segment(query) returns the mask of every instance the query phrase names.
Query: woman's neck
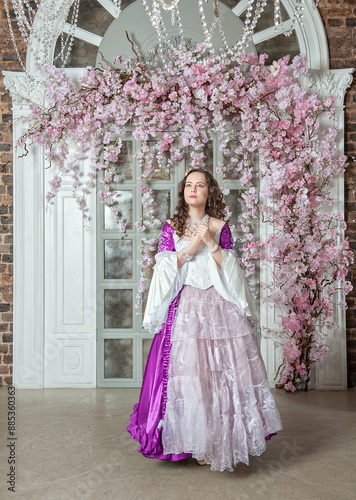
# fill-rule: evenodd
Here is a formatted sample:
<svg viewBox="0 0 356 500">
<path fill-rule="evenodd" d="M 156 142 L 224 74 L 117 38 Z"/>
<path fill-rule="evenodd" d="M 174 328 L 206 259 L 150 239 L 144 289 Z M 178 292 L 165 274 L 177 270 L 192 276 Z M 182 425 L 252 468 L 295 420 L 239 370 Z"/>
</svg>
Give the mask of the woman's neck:
<svg viewBox="0 0 356 500">
<path fill-rule="evenodd" d="M 202 221 L 206 214 L 205 209 L 201 209 L 193 207 L 190 207 L 188 213 L 188 217 L 193 221 Z"/>
</svg>

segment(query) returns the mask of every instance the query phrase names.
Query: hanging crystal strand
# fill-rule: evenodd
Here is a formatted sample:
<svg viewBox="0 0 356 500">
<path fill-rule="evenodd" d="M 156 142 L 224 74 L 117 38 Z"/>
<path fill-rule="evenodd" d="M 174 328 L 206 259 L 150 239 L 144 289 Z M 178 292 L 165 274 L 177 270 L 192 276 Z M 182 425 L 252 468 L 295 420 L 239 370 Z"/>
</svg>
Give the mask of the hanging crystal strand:
<svg viewBox="0 0 356 500">
<path fill-rule="evenodd" d="M 234 46 L 235 54 L 236 57 L 243 52 L 246 48 L 254 33 L 254 31 L 258 21 L 262 14 L 267 4 L 267 0 L 257 0 L 256 4 L 255 11 L 252 21 L 251 20 L 254 0 L 249 0 L 246 16 L 246 20 L 245 22 L 246 26 L 240 41 Z"/>
<path fill-rule="evenodd" d="M 62 67 L 64 68 L 68 61 L 71 50 L 73 45 L 74 39 L 75 30 L 77 26 L 78 18 L 79 14 L 80 0 L 75 0 L 73 5 L 73 9 L 72 16 L 70 22 L 69 32 L 66 37 L 65 42 L 62 36 L 61 43 L 61 48 L 59 56 L 62 62 Z"/>
<path fill-rule="evenodd" d="M 36 14 L 35 10 L 32 7 L 28 1 L 25 1 L 25 4 L 29 14 L 29 16 L 31 19 L 31 25 L 33 24 L 34 18 Z M 35 2 L 36 8 L 38 8 L 38 4 L 39 3 Z"/>
<path fill-rule="evenodd" d="M 50 64 L 53 62 L 49 60 L 50 51 L 55 38 L 54 29 L 54 25 L 56 17 L 58 14 L 57 5 L 53 2 L 47 2 L 43 5 L 41 7 L 37 14 L 38 18 L 38 25 L 40 29 L 36 29 L 32 31 L 29 47 L 34 55 L 37 66 L 44 64 Z M 34 45 L 36 41 L 41 41 L 40 46 L 40 52 L 36 53 L 36 49 Z"/>
<path fill-rule="evenodd" d="M 56 61 L 59 57 L 62 62 L 62 67 L 66 66 L 65 65 L 65 60 L 67 63 L 68 57 L 65 52 L 65 51 L 70 41 L 73 28 L 75 21 L 76 13 L 77 9 L 76 0 L 75 1 L 71 19 L 69 22 L 70 27 L 69 29 L 69 33 L 65 36 L 63 32 L 61 32 L 61 46 L 59 54 L 55 57 L 54 56 L 54 61 Z M 78 6 L 78 11 L 79 9 L 79 4 Z"/>
<path fill-rule="evenodd" d="M 179 34 L 181 38 L 182 43 L 184 43 L 184 35 L 182 23 L 180 14 L 178 6 L 176 11 L 177 15 L 177 26 Z"/>
<path fill-rule="evenodd" d="M 121 12 L 121 1 L 123 0 L 112 0 L 115 6 L 115 17 L 118 18 Z"/>
<path fill-rule="evenodd" d="M 28 22 L 26 15 L 23 8 L 22 3 L 17 0 L 12 0 L 12 4 L 18 27 L 21 35 L 26 44 L 28 43 L 29 35 L 30 30 L 31 32 L 31 23 Z"/>
<path fill-rule="evenodd" d="M 164 24 L 162 18 L 160 21 L 158 33 L 159 42 L 161 47 L 161 57 L 164 63 L 166 70 L 169 71 L 168 64 L 167 66 L 164 50 L 163 52 L 163 47 L 166 46 L 170 50 L 177 56 L 179 55 L 179 51 L 177 47 L 173 44 L 166 30 L 166 28 Z"/>
<path fill-rule="evenodd" d="M 152 6 L 154 19 L 155 25 L 152 25 L 155 27 L 158 39 L 158 49 L 161 60 L 164 66 L 166 71 L 169 71 L 168 65 L 166 61 L 164 50 L 164 40 L 166 43 L 166 45 L 169 44 L 169 40 L 167 36 L 163 33 L 165 27 L 162 18 L 160 8 L 157 2 L 158 1 L 154 1 Z"/>
<path fill-rule="evenodd" d="M 249 39 L 249 37 L 253 35 L 252 34 L 250 30 L 251 19 L 254 1 L 255 0 L 248 0 L 248 4 L 247 9 L 245 23 L 245 28 L 242 34 L 240 41 L 235 44 L 234 48 L 236 52 L 237 57 L 246 47 L 248 43 Z"/>
<path fill-rule="evenodd" d="M 30 31 L 32 27 L 32 23 L 31 20 L 28 20 L 26 15 L 26 11 L 22 5 L 22 1 L 18 0 L 12 0 L 13 7 L 14 11 L 20 30 L 24 30 L 22 31 L 27 34 L 25 35 L 28 37 L 27 31 Z"/>
<path fill-rule="evenodd" d="M 288 31 L 284 31 L 286 36 L 290 36 L 293 31 L 294 30 L 297 23 L 301 26 L 303 26 L 304 1 L 305 0 L 296 0 L 295 11 L 293 18 L 291 30 L 290 28 Z"/>
<path fill-rule="evenodd" d="M 165 60 L 163 48 L 163 37 L 160 29 L 162 25 L 160 21 L 161 21 L 161 17 L 159 8 L 157 4 L 157 0 L 153 0 L 152 5 L 152 12 L 149 8 L 146 0 L 142 0 L 143 5 L 153 27 L 156 31 L 158 42 L 158 54 L 164 66 L 166 71 L 170 71 L 169 70 L 168 66 Z"/>
<path fill-rule="evenodd" d="M 68 15 L 71 5 L 64 0 L 62 2 L 62 6 L 58 4 L 58 0 L 52 0 L 52 4 L 48 1 L 48 8 L 41 12 L 43 20 L 42 21 L 42 26 L 45 31 L 42 37 L 44 41 L 43 46 L 43 51 L 42 56 L 44 61 L 47 61 L 53 44 L 59 33 L 63 33 L 64 25 L 66 24 Z M 72 42 L 70 37 L 74 35 L 75 29 L 77 25 L 79 6 L 79 0 L 75 0 L 73 7 L 73 11 L 70 24 L 71 24 L 69 34 L 67 38 L 68 44 L 67 49 L 64 44 L 62 63 L 65 65 L 72 47 L 74 36 Z M 61 14 L 62 22 L 57 31 L 55 29 L 55 25 L 60 12 Z M 62 8 L 66 5 L 64 13 Z"/>
<path fill-rule="evenodd" d="M 41 3 L 37 0 L 33 3 L 26 0 L 11 0 L 18 27 L 22 38 L 27 46 L 27 50 L 32 52 L 35 65 L 37 69 L 44 63 L 48 64 L 52 47 L 58 34 L 62 34 L 66 18 L 70 8 L 67 1 L 61 0 L 49 0 Z M 26 67 L 20 56 L 14 35 L 9 10 L 9 0 L 4 0 L 6 14 L 9 26 L 10 35 L 19 61 L 22 68 L 26 73 Z M 55 29 L 59 15 L 64 18 L 60 27 Z M 73 21 L 76 25 L 79 4 L 74 9 L 75 15 Z M 72 44 L 68 43 L 68 50 L 70 51 Z M 61 46 L 63 54 L 64 47 L 62 40 Z"/>
<path fill-rule="evenodd" d="M 212 25 L 210 29 L 210 37 L 212 38 L 215 32 L 217 27 L 218 27 L 219 33 L 225 47 L 225 53 L 222 48 L 220 50 L 224 56 L 227 52 L 229 49 L 223 30 L 221 23 L 220 17 L 218 17 L 214 16 L 214 19 Z M 212 49 L 213 47 L 212 53 L 215 53 L 215 50 L 213 46 Z"/>
<path fill-rule="evenodd" d="M 252 34 L 253 34 L 257 24 L 263 12 L 266 5 L 267 5 L 267 1 L 266 0 L 260 1 L 262 0 L 257 0 L 254 18 L 251 24 L 251 26 Z"/>
<path fill-rule="evenodd" d="M 171 4 L 166 4 L 165 0 L 159 0 L 160 3 L 164 10 L 168 11 L 175 11 L 177 8 L 180 0 L 173 0 Z"/>
<path fill-rule="evenodd" d="M 243 32 L 240 40 L 235 46 L 237 50 L 237 55 L 243 51 L 247 45 L 248 38 L 250 34 L 251 12 L 252 12 L 254 0 L 249 0 L 246 15 L 245 24 L 245 28 Z"/>
<path fill-rule="evenodd" d="M 274 0 L 274 21 L 275 31 L 278 31 L 282 26 L 282 20 L 281 13 L 280 0 Z"/>
<path fill-rule="evenodd" d="M 168 34 L 162 18 L 160 15 L 160 29 L 159 34 L 161 37 L 162 47 L 164 43 L 178 58 L 180 56 L 180 52 L 178 48 L 173 44 Z M 183 29 L 182 22 L 179 10 L 179 6 L 177 4 L 176 15 L 176 19 L 178 31 L 183 49 L 184 51 L 185 45 L 184 33 Z M 193 57 L 191 62 L 195 63 L 197 58 Z"/>
<path fill-rule="evenodd" d="M 229 46 L 226 39 L 221 22 L 220 17 L 219 17 L 217 22 L 219 29 L 219 33 L 222 40 L 223 44 L 225 48 L 225 52 L 222 53 L 223 56 L 228 57 L 233 55 L 233 52 Z"/>
<path fill-rule="evenodd" d="M 157 10 L 159 11 L 158 18 L 158 32 L 161 39 L 162 47 L 164 42 L 165 43 L 171 51 L 177 55 L 179 54 L 179 50 L 175 47 L 171 40 L 169 35 L 167 32 L 166 27 L 163 21 L 160 9 L 160 8 L 157 4 Z M 160 2 L 162 4 L 161 0 L 159 0 Z"/>
<path fill-rule="evenodd" d="M 203 0 L 198 0 L 199 11 L 201 20 L 202 27 L 204 35 L 204 41 L 212 54 L 214 51 L 213 46 L 211 40 L 212 36 L 210 32 L 207 27 L 207 25 L 203 4 Z"/>
<path fill-rule="evenodd" d="M 171 22 L 172 26 L 174 25 L 177 17 L 177 13 L 176 13 L 178 5 L 180 0 L 173 0 L 171 4 L 168 5 L 164 0 L 159 0 L 160 3 L 164 10 L 168 12 L 171 12 Z"/>
<path fill-rule="evenodd" d="M 6 15 L 7 18 L 10 35 L 11 40 L 13 44 L 17 57 L 23 71 L 26 71 L 26 68 L 22 59 L 19 52 L 14 34 L 8 5 L 8 0 L 4 0 L 4 3 Z"/>
<path fill-rule="evenodd" d="M 296 11 L 295 16 L 300 26 L 303 26 L 304 24 L 303 20 L 304 10 L 304 0 L 297 0 L 296 5 Z"/>
<path fill-rule="evenodd" d="M 146 0 L 142 0 L 146 11 L 148 13 L 151 23 L 156 30 L 158 38 L 160 56 L 164 63 L 167 70 L 168 70 L 168 66 L 166 65 L 164 56 L 163 47 L 164 44 L 168 46 L 168 47 L 174 54 L 178 55 L 179 51 L 174 45 L 170 39 L 170 37 L 167 32 L 166 28 L 161 15 L 160 7 L 157 0 L 154 0 L 152 4 L 152 12 L 150 12 L 147 5 Z"/>
<path fill-rule="evenodd" d="M 179 9 L 179 5 L 178 5 L 175 11 L 175 17 L 176 15 L 175 21 L 177 24 L 178 33 L 180 37 L 181 44 L 183 47 L 185 43 L 184 34 L 181 17 L 180 14 Z"/>
<path fill-rule="evenodd" d="M 282 33 L 286 36 L 290 36 L 293 32 L 294 31 L 297 24 L 299 24 L 299 26 L 303 26 L 304 0 L 296 0 L 295 9 L 294 14 L 292 18 L 292 22 L 290 27 L 287 31 L 282 25 L 283 29 Z"/>
<path fill-rule="evenodd" d="M 63 68 L 67 64 L 74 40 L 74 36 L 77 25 L 79 12 L 80 0 L 75 0 L 74 8 L 73 11 L 72 22 L 70 27 L 70 31 L 68 35 L 69 39 L 67 51 L 64 57 L 62 66 Z"/>
<path fill-rule="evenodd" d="M 305 0 L 296 0 L 295 9 L 294 14 L 291 19 L 292 21 L 290 27 L 286 30 L 284 27 L 281 15 L 280 0 L 274 0 L 274 20 L 275 30 L 281 29 L 281 33 L 282 33 L 286 36 L 290 36 L 295 29 L 296 25 L 303 26 L 304 1 Z M 320 0 L 316 0 L 317 2 Z"/>
</svg>

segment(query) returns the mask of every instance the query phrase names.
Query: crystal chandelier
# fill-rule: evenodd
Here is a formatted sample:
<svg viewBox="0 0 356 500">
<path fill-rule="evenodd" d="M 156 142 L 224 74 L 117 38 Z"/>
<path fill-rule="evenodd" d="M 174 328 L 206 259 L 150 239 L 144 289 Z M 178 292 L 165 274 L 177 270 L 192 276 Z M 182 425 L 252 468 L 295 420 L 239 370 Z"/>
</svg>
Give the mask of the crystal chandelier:
<svg viewBox="0 0 356 500">
<path fill-rule="evenodd" d="M 60 50 L 57 58 L 61 60 L 61 66 L 65 66 L 71 51 L 77 26 L 80 6 L 80 0 L 35 0 L 31 2 L 27 0 L 3 0 L 7 17 L 10 34 L 17 56 L 24 71 L 26 71 L 26 63 L 21 58 L 12 27 L 12 22 L 10 9 L 13 10 L 21 36 L 27 47 L 32 53 L 38 67 L 48 64 L 51 49 L 60 36 Z M 274 26 L 275 30 L 287 36 L 291 34 L 297 25 L 303 25 L 303 18 L 304 0 L 294 0 L 294 12 L 291 18 L 291 22 L 286 30 L 282 21 L 280 0 L 243 0 L 246 12 L 243 31 L 239 40 L 233 45 L 228 45 L 219 15 L 219 0 L 191 0 L 191 9 L 198 9 L 206 47 L 211 53 L 215 52 L 212 42 L 212 36 L 218 32 L 223 44 L 222 54 L 233 59 L 246 49 L 253 36 L 257 23 L 263 13 L 268 2 L 274 3 Z M 163 58 L 167 49 L 176 53 L 178 49 L 168 34 L 169 22 L 164 22 L 163 11 L 169 13 L 171 26 L 175 26 L 182 41 L 184 40 L 184 30 L 179 8 L 181 0 L 142 0 L 143 7 L 157 35 L 159 55 Z M 106 4 L 112 4 L 115 17 L 119 17 L 121 10 L 121 0 L 105 0 Z M 213 8 L 213 21 L 208 25 L 205 12 L 207 7 Z M 70 25 L 65 33 L 64 28 L 66 23 Z M 314 6 L 317 7 L 319 0 L 314 0 Z M 38 44 L 42 48 L 38 52 Z M 72 6 L 70 18 L 68 16 Z M 41 40 L 41 44 L 35 43 Z"/>
</svg>

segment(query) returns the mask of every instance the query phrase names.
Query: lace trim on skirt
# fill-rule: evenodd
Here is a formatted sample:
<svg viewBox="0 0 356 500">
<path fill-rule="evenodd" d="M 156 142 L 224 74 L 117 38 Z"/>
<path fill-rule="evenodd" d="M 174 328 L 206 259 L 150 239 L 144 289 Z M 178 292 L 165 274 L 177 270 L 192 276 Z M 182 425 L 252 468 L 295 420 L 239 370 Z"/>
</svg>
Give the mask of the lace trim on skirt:
<svg viewBox="0 0 356 500">
<path fill-rule="evenodd" d="M 264 364 L 250 322 L 234 305 L 221 297 L 213 287 L 203 291 L 186 285 L 182 290 L 180 301 L 171 335 L 171 347 L 166 407 L 162 437 L 164 453 L 191 453 L 195 459 L 204 459 L 211 466 L 212 470 L 231 470 L 238 462 L 249 463 L 249 455 L 260 456 L 266 449 L 265 440 L 282 428 L 280 417 L 268 384 Z"/>
</svg>

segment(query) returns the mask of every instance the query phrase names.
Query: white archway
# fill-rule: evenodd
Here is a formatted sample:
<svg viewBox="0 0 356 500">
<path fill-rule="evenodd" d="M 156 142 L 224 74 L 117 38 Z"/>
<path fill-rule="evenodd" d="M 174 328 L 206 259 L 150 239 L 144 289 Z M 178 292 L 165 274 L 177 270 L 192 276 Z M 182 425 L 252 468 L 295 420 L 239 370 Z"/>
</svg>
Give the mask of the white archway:
<svg viewBox="0 0 356 500">
<path fill-rule="evenodd" d="M 96 284 L 95 223 L 89 233 L 85 231 L 82 224 L 80 212 L 76 210 L 71 194 L 71 181 L 66 179 L 54 205 L 46 215 L 44 197 L 46 189 L 45 184 L 49 173 L 44 168 L 45 164 L 39 146 L 32 146 L 27 157 L 19 158 L 14 154 L 14 385 L 19 388 L 66 387 L 96 387 Z M 329 70 L 327 41 L 319 13 L 312 6 L 312 2 L 307 0 L 303 26 L 296 29 L 301 49 L 307 53 L 312 70 L 304 83 L 307 87 L 326 96 L 337 94 L 336 112 L 339 125 L 338 154 L 343 154 L 343 138 L 344 120 L 343 103 L 346 90 L 352 81 L 351 70 Z M 315 387 L 322 389 L 346 389 L 346 356 L 345 313 L 337 310 L 340 329 L 332 333 L 330 338 L 331 350 L 329 358 L 315 373 Z M 4 72 L 4 83 L 13 96 L 14 128 L 14 142 L 19 138 L 26 123 L 25 115 L 29 113 L 28 101 L 44 102 L 43 84 L 36 80 L 29 80 L 24 73 Z M 42 0 L 40 9 L 49 5 L 58 10 L 51 45 L 46 45 L 44 40 L 33 40 L 33 47 L 51 61 L 53 57 L 56 35 L 73 0 L 62 0 L 60 4 L 52 0 Z M 263 343 L 261 347 L 271 383 L 278 364 L 278 353 L 272 343 Z M 344 183 L 341 177 L 336 186 L 338 205 L 337 209 L 343 210 L 344 200 L 343 193 Z M 262 311 L 264 325 L 271 327 L 275 322 L 274 311 L 266 309 Z M 36 74 L 34 54 L 30 50 L 27 56 L 28 74 Z M 101 42 L 100 37 L 81 32 L 78 27 L 76 35 L 86 37 L 99 46 Z M 95 222 L 96 200 L 94 194 L 88 202 L 93 220 Z M 82 68 L 65 70 L 75 80 L 82 72 Z M 46 16 L 39 10 L 35 23 L 44 23 Z M 254 42 L 271 35 L 263 32 L 255 35 Z M 285 7 L 290 10 L 295 0 L 283 0 Z M 100 1 L 101 5 L 109 7 L 110 2 Z M 242 0 L 238 5 L 241 10 L 246 2 Z"/>
</svg>

